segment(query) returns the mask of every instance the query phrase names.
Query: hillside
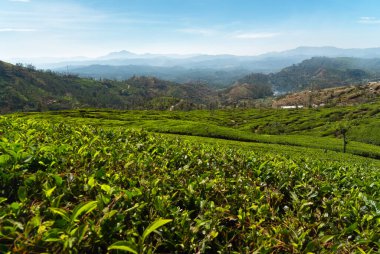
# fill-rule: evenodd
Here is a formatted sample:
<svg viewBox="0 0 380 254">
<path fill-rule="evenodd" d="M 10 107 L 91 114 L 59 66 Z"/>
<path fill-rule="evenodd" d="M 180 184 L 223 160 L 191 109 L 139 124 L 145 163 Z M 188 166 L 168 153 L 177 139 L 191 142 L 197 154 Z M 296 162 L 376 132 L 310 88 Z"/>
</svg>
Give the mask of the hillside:
<svg viewBox="0 0 380 254">
<path fill-rule="evenodd" d="M 223 105 L 231 105 L 247 107 L 253 103 L 255 103 L 255 99 L 265 98 L 273 95 L 273 91 L 269 85 L 257 83 L 247 83 L 237 83 L 230 87 L 224 90 L 220 95 L 221 100 Z"/>
<path fill-rule="evenodd" d="M 127 80 L 134 76 L 153 76 L 162 79 L 180 83 L 201 83 L 206 84 L 211 87 L 223 88 L 233 83 L 242 76 L 249 74 L 249 70 L 242 68 L 224 68 L 218 69 L 193 67 L 195 68 L 188 68 L 180 66 L 160 66 L 138 65 L 139 61 L 133 62 L 129 65 L 122 65 L 118 66 L 106 65 L 70 66 L 69 68 L 69 72 L 85 78 L 106 79 Z M 55 69 L 61 73 L 66 71 L 66 67 Z"/>
<path fill-rule="evenodd" d="M 232 94 L 230 89 L 219 90 L 199 83 L 191 83 L 181 84 L 152 77 L 140 77 L 134 76 L 127 80 L 122 81 L 110 80 L 98 80 L 83 78 L 73 75 L 56 74 L 50 71 L 37 70 L 32 66 L 13 65 L 0 61 L 0 113 L 19 111 L 41 111 L 92 107 L 99 108 L 130 109 L 157 109 L 161 110 L 174 109 L 181 109 L 214 108 L 232 105 L 240 100 L 241 96 Z M 246 93 L 244 99 L 251 100 L 271 95 L 271 90 L 264 93 L 253 84 L 245 88 Z"/>
<path fill-rule="evenodd" d="M 334 58 L 317 57 L 303 61 L 302 63 L 288 67 L 275 74 L 271 75 L 270 79 L 274 88 L 275 89 L 282 92 L 289 91 L 297 91 L 312 88 L 325 88 L 351 84 L 357 84 L 369 79 L 373 78 L 374 74 L 370 72 L 374 69 L 380 67 L 380 60 L 369 60 L 349 58 Z M 372 66 L 369 70 L 367 65 Z"/>
<path fill-rule="evenodd" d="M 80 78 L 74 75 L 59 75 L 49 71 L 41 71 L 35 70 L 32 66 L 26 67 L 18 66 L 0 62 L 0 112 L 53 110 L 64 109 L 90 107 L 113 108 L 125 109 L 128 108 L 145 108 L 168 109 L 173 103 L 177 103 L 181 100 L 187 100 L 191 103 L 207 103 L 210 97 L 216 94 L 206 87 L 201 85 L 182 85 L 154 78 L 142 77 L 134 77 L 128 80 L 121 82 L 109 80 L 104 80 L 100 81 L 89 79 Z"/>
<path fill-rule="evenodd" d="M 89 106 L 108 107 L 115 107 L 115 105 L 123 107 L 125 103 L 119 93 L 122 86 L 117 88 L 106 82 L 102 82 L 86 79 L 81 79 L 72 75 L 58 75 L 49 71 L 38 71 L 32 66 L 26 67 L 11 65 L 0 61 L 0 112 L 55 110 Z"/>
<path fill-rule="evenodd" d="M 270 98 L 262 102 L 262 98 L 269 98 L 274 93 L 282 93 L 292 91 L 312 90 L 316 91 L 322 88 L 346 85 L 357 85 L 378 77 L 378 73 L 374 71 L 380 63 L 375 59 L 327 58 L 312 58 L 299 64 L 285 68 L 279 72 L 270 74 L 255 73 L 240 78 L 232 85 L 223 89 L 213 88 L 199 80 L 199 82 L 182 84 L 153 77 L 141 76 L 133 76 L 126 80 L 121 81 L 105 79 L 98 80 L 87 78 L 81 78 L 76 75 L 59 74 L 49 71 L 36 70 L 33 66 L 13 65 L 0 61 L 0 112 L 56 110 L 95 107 L 95 108 L 181 110 L 235 107 L 258 107 L 271 105 Z M 315 102 L 310 101 L 310 95 L 294 95 L 302 98 L 304 106 L 305 97 L 309 98 L 307 103 L 316 104 L 344 105 L 346 100 L 354 102 L 353 97 L 361 97 L 356 102 L 366 102 L 379 95 L 373 92 L 367 100 L 350 90 L 341 90 L 341 94 L 347 91 L 347 96 L 341 96 L 341 101 L 336 101 L 333 94 L 328 99 L 314 94 Z M 363 66 L 372 66 L 366 70 L 356 69 Z M 223 77 L 223 72 L 215 72 L 214 75 Z M 362 91 L 368 91 L 364 87 Z M 297 104 L 302 103 L 298 99 Z"/>
<path fill-rule="evenodd" d="M 318 89 L 341 86 L 343 85 L 362 84 L 369 80 L 380 78 L 380 59 L 371 59 L 349 58 L 342 57 L 340 58 L 314 57 L 298 64 L 287 67 L 276 73 L 267 74 L 264 79 L 262 74 L 251 74 L 240 79 L 240 82 L 246 82 L 252 84 L 260 83 L 272 86 L 272 89 L 278 93 L 282 93 L 306 90 L 307 89 Z"/>
<path fill-rule="evenodd" d="M 273 101 L 272 106 L 276 108 L 284 106 L 295 105 L 306 107 L 333 106 L 340 106 L 355 105 L 370 102 L 377 101 L 380 97 L 380 82 L 370 82 L 366 85 L 348 86 L 313 90 L 309 90 L 300 92 L 293 93 L 281 96 L 277 98 Z"/>
<path fill-rule="evenodd" d="M 295 110 L 288 110 L 268 108 L 264 109 L 239 109 L 176 111 L 154 111 L 150 110 L 126 111 L 103 109 L 88 109 L 38 113 L 27 113 L 20 115 L 29 118 L 45 119 L 57 123 L 63 122 L 81 123 L 104 127 L 109 126 L 115 127 L 142 128 L 151 132 L 165 133 L 224 139 L 269 144 L 278 144 L 290 146 L 324 149 L 334 151 L 342 151 L 342 143 L 340 131 L 343 127 L 350 130 L 346 134 L 350 142 L 348 146 L 347 153 L 372 157 L 380 159 L 380 112 L 379 107 L 380 101 L 370 103 L 351 106 L 335 107 L 307 108 Z"/>
</svg>

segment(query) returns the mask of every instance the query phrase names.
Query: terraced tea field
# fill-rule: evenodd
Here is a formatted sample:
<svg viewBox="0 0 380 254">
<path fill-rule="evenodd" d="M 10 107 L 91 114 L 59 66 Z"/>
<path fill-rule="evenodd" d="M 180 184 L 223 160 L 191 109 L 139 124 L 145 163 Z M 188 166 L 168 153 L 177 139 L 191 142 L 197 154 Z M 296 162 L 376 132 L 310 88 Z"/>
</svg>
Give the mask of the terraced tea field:
<svg viewBox="0 0 380 254">
<path fill-rule="evenodd" d="M 286 111 L 276 110 L 249 110 L 176 112 L 87 110 L 7 115 L 0 118 L 0 253 L 102 253 L 123 251 L 133 253 L 255 253 L 375 253 L 379 251 L 380 239 L 380 176 L 378 124 L 379 118 L 378 105 L 367 105 L 357 108 Z M 342 139 L 336 132 L 343 125 L 347 127 L 349 140 L 347 153 L 341 153 Z M 280 134 L 272 133 L 274 122 L 287 127 Z"/>
</svg>

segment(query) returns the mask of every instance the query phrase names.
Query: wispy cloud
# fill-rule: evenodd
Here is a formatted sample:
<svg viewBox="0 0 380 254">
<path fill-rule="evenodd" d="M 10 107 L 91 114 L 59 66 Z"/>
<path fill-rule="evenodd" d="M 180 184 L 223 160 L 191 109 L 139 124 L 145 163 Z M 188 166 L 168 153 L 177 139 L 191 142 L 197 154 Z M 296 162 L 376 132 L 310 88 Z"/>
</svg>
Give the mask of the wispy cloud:
<svg viewBox="0 0 380 254">
<path fill-rule="evenodd" d="M 8 0 L 11 2 L 23 2 L 24 3 L 31 2 L 31 0 Z"/>
<path fill-rule="evenodd" d="M 358 22 L 362 24 L 380 24 L 380 19 L 379 19 L 375 17 L 360 17 L 359 21 Z"/>
<path fill-rule="evenodd" d="M 0 32 L 33 32 L 37 31 L 36 29 L 22 28 L 0 28 Z"/>
<path fill-rule="evenodd" d="M 183 29 L 179 29 L 176 31 L 183 33 L 198 35 L 205 36 L 211 36 L 217 34 L 217 31 L 210 29 L 206 29 L 190 28 L 187 28 Z"/>
<path fill-rule="evenodd" d="M 282 34 L 280 33 L 266 33 L 262 32 L 260 33 L 237 33 L 233 36 L 234 38 L 243 39 L 263 39 L 276 37 Z"/>
</svg>

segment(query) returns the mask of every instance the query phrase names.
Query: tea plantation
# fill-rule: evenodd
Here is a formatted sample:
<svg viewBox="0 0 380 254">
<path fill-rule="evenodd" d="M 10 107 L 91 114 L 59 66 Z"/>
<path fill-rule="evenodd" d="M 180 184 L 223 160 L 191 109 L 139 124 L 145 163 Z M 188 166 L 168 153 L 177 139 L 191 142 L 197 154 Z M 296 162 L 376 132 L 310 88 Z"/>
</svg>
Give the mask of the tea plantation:
<svg viewBox="0 0 380 254">
<path fill-rule="evenodd" d="M 243 141 L 258 144 L 262 149 L 263 144 L 271 144 L 282 145 L 281 149 L 274 148 L 279 153 L 291 147 L 319 149 L 326 151 L 343 152 L 342 128 L 347 130 L 347 153 L 376 159 L 380 159 L 380 102 L 346 107 L 325 108 L 294 110 L 258 109 L 211 110 L 177 111 L 129 110 L 122 111 L 105 109 L 88 109 L 64 111 L 56 111 L 41 113 L 21 113 L 16 116 L 31 119 L 39 119 L 57 123 L 66 122 L 77 124 L 88 124 L 108 129 L 112 129 L 116 127 L 126 128 L 143 129 L 150 132 L 191 136 L 204 138 L 209 137 L 226 140 Z M 336 156 L 330 156 L 333 160 Z"/>
<path fill-rule="evenodd" d="M 327 142 L 305 147 L 306 136 L 300 136 L 304 141 L 287 137 L 290 146 L 277 142 L 253 143 L 189 136 L 163 135 L 126 127 L 144 127 L 145 121 L 125 124 L 125 118 L 116 120 L 116 112 L 71 111 L 54 113 L 7 116 L 0 119 L 0 252 L 7 253 L 172 253 L 375 253 L 380 250 L 380 171 L 377 146 L 358 142 L 349 154 L 338 153 L 340 139 L 329 137 Z M 161 121 L 152 123 L 156 129 L 170 128 Z M 253 134 L 265 141 L 271 141 L 270 136 Z M 232 129 L 214 124 L 228 131 L 229 138 L 233 133 Z M 142 116 L 141 112 L 124 112 Z M 248 137 L 246 141 L 253 137 L 241 130 Z M 286 136 L 275 136 L 284 140 Z M 332 142 L 327 148 L 322 146 Z M 194 114 L 181 112 L 175 114 Z M 88 117 L 90 113 L 98 116 Z"/>
</svg>

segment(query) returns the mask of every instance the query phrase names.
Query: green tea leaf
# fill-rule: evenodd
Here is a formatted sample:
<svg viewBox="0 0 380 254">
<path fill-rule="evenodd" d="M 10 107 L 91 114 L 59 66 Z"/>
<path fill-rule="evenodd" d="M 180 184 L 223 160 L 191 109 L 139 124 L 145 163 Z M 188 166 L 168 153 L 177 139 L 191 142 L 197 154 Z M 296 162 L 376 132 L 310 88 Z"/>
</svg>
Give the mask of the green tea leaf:
<svg viewBox="0 0 380 254">
<path fill-rule="evenodd" d="M 79 205 L 74 209 L 71 219 L 73 221 L 75 221 L 80 215 L 89 213 L 97 207 L 97 201 L 88 201 L 90 202 L 83 203 Z"/>
<path fill-rule="evenodd" d="M 125 241 L 119 241 L 114 243 L 108 247 L 108 250 L 119 250 L 128 252 L 136 254 L 138 254 L 138 253 L 133 247 L 129 246 L 129 243 Z"/>
<path fill-rule="evenodd" d="M 7 199 L 8 198 L 0 197 L 0 204 L 6 201 Z"/>
<path fill-rule="evenodd" d="M 87 185 L 88 184 L 92 189 L 95 185 L 95 181 L 94 177 L 90 176 L 92 177 L 89 177 Z"/>
<path fill-rule="evenodd" d="M 54 175 L 53 178 L 54 178 L 57 185 L 60 186 L 62 185 L 63 181 L 62 177 L 61 177 L 58 175 Z"/>
<path fill-rule="evenodd" d="M 333 235 L 327 235 L 323 236 L 320 240 L 321 243 L 325 244 L 330 241 L 336 236 Z"/>
<path fill-rule="evenodd" d="M 361 254 L 366 254 L 366 253 L 362 248 L 358 247 L 357 248 Z"/>
<path fill-rule="evenodd" d="M 35 227 L 40 226 L 41 222 L 41 218 L 37 215 L 35 216 L 30 220 L 30 224 L 34 226 Z"/>
<path fill-rule="evenodd" d="M 55 186 L 50 189 L 45 191 L 45 194 L 48 199 L 52 194 L 53 192 L 56 188 L 56 186 Z"/>
<path fill-rule="evenodd" d="M 57 214 L 61 216 L 63 216 L 61 217 L 67 221 L 71 221 L 70 220 L 68 213 L 63 209 L 59 208 L 49 207 L 49 210 L 55 214 Z"/>
<path fill-rule="evenodd" d="M 164 225 L 172 221 L 172 219 L 165 219 L 159 218 L 161 219 L 158 219 L 154 222 L 149 225 L 147 229 L 143 232 L 142 238 L 142 242 L 144 242 L 145 238 L 155 230 Z"/>
<path fill-rule="evenodd" d="M 21 206 L 20 203 L 16 202 L 14 202 L 10 205 L 11 209 L 16 210 L 16 211 L 20 209 Z"/>
<path fill-rule="evenodd" d="M 62 242 L 62 239 L 56 238 L 48 238 L 43 241 L 50 242 Z"/>
<path fill-rule="evenodd" d="M 78 242 L 81 242 L 86 233 L 88 229 L 88 225 L 86 223 L 85 225 L 81 225 L 78 230 Z"/>
<path fill-rule="evenodd" d="M 25 186 L 21 186 L 20 188 L 19 186 L 18 193 L 18 197 L 21 202 L 24 202 L 26 199 L 27 195 L 27 191 Z"/>
<path fill-rule="evenodd" d="M 94 155 L 93 154 L 93 159 L 95 159 L 100 153 L 100 151 L 96 151 Z"/>
<path fill-rule="evenodd" d="M 11 159 L 11 157 L 9 155 L 5 154 L 1 155 L 0 156 L 0 165 L 4 165 L 8 163 Z"/>
<path fill-rule="evenodd" d="M 111 187 L 109 185 L 103 184 L 101 185 L 101 189 L 105 191 L 107 194 L 111 194 Z"/>
</svg>

